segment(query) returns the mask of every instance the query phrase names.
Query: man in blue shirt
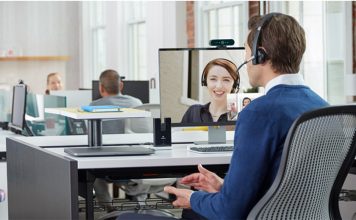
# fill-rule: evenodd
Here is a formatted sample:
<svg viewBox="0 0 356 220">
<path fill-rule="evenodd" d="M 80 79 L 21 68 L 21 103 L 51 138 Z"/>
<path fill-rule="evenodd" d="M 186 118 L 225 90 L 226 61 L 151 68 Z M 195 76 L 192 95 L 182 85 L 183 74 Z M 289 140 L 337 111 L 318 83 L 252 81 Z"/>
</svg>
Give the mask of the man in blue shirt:
<svg viewBox="0 0 356 220">
<path fill-rule="evenodd" d="M 224 179 L 198 165 L 199 172 L 187 176 L 182 179 L 181 183 L 189 185 L 201 191 L 194 191 L 186 189 L 178 189 L 174 187 L 165 187 L 165 191 L 176 195 L 177 199 L 173 203 L 174 207 L 191 208 L 196 213 L 209 219 L 245 219 L 252 208 L 261 198 L 272 184 L 277 173 L 286 136 L 290 127 L 297 117 L 305 112 L 328 105 L 323 99 L 306 86 L 299 72 L 299 68 L 305 49 L 305 37 L 304 30 L 292 16 L 276 13 L 272 13 L 262 17 L 251 30 L 245 44 L 247 69 L 249 76 L 250 84 L 255 87 L 260 86 L 265 87 L 265 95 L 254 100 L 240 112 L 236 125 L 234 143 L 235 149 L 233 153 L 229 169 Z"/>
</svg>

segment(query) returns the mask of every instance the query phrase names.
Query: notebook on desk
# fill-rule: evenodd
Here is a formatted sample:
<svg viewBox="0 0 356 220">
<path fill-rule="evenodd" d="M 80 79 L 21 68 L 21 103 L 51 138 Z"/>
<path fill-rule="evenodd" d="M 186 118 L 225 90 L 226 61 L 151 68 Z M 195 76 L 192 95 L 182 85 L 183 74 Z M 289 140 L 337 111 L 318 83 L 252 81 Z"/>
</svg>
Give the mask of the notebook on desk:
<svg viewBox="0 0 356 220">
<path fill-rule="evenodd" d="M 94 112 L 92 113 L 99 112 L 119 112 L 121 111 L 119 106 L 107 105 L 104 105 L 100 106 L 83 106 L 80 108 L 84 111 L 89 112 Z"/>
<path fill-rule="evenodd" d="M 103 156 L 128 156 L 145 155 L 149 155 L 154 153 L 156 151 L 153 149 L 141 146 L 104 146 L 102 147 L 84 147 L 68 148 L 64 149 L 64 152 L 77 157 L 93 157 L 98 156 L 96 157 Z"/>
</svg>

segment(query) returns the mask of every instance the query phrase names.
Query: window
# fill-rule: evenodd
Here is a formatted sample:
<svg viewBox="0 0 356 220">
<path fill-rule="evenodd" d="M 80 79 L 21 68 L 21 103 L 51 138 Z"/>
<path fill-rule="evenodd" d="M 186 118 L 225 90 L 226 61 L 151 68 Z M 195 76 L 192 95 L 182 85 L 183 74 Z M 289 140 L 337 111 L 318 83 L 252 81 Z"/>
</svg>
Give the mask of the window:
<svg viewBox="0 0 356 220">
<path fill-rule="evenodd" d="M 347 34 L 352 35 L 347 25 L 352 21 L 346 20 L 352 18 L 344 15 L 347 14 L 347 7 L 345 2 L 321 2 L 271 2 L 271 11 L 277 11 L 291 15 L 299 21 L 305 30 L 307 43 L 306 50 L 300 72 L 304 75 L 304 79 L 309 86 L 321 96 L 328 100 L 329 104 L 340 104 L 345 103 L 346 99 L 344 93 L 344 76 L 350 68 L 352 64 L 351 60 L 346 59 L 347 50 L 352 50 L 352 48 L 347 49 L 346 45 L 352 44 L 347 39 Z"/>
<path fill-rule="evenodd" d="M 209 45 L 209 40 L 214 39 L 235 39 L 235 46 L 243 46 L 247 32 L 247 23 L 248 17 L 247 2 L 233 2 L 215 1 L 213 2 L 197 2 L 198 8 L 197 13 L 198 17 L 197 22 L 203 24 L 198 26 L 202 26 L 202 30 L 198 30 L 198 37 L 200 33 L 201 37 L 198 38 L 198 45 L 200 41 L 200 47 L 205 47 Z"/>
<path fill-rule="evenodd" d="M 92 74 L 93 79 L 98 79 L 100 74 L 104 69 L 106 65 L 106 53 L 105 46 L 106 48 L 105 30 L 106 30 L 104 13 L 104 2 L 94 1 L 89 3 L 89 7 L 90 13 L 89 11 L 90 29 L 90 39 L 92 51 L 91 56 L 91 61 L 93 73 Z"/>
<path fill-rule="evenodd" d="M 91 81 L 94 79 L 98 79 L 100 74 L 106 66 L 106 31 L 105 6 L 105 2 L 99 2 L 90 1 L 86 2 L 81 2 L 81 15 L 82 13 L 81 25 L 80 55 L 81 82 L 81 87 L 86 88 L 91 88 Z"/>
<path fill-rule="evenodd" d="M 146 32 L 145 9 L 145 2 L 141 1 L 136 1 L 134 2 L 128 2 L 126 6 L 126 20 L 128 27 L 128 37 L 129 47 L 128 51 L 129 61 L 129 69 L 128 78 L 135 80 L 143 80 L 148 78 L 147 73 L 147 62 L 146 55 L 147 57 L 146 48 L 147 50 L 146 43 Z"/>
</svg>

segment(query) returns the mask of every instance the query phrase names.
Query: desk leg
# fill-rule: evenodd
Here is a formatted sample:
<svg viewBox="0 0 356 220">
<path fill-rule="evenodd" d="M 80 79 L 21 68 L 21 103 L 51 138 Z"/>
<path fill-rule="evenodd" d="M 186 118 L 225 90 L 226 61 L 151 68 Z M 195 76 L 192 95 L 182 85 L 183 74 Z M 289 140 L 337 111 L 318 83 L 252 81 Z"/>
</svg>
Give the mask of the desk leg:
<svg viewBox="0 0 356 220">
<path fill-rule="evenodd" d="M 93 220 L 94 218 L 94 211 L 93 194 L 93 187 L 95 179 L 95 178 L 91 173 L 87 172 L 86 173 L 86 188 L 85 186 L 86 196 L 85 200 L 86 202 L 86 219 L 89 220 Z"/>
<path fill-rule="evenodd" d="M 88 122 L 88 146 L 91 147 L 98 147 L 102 146 L 102 123 L 101 119 L 89 119 Z"/>
</svg>

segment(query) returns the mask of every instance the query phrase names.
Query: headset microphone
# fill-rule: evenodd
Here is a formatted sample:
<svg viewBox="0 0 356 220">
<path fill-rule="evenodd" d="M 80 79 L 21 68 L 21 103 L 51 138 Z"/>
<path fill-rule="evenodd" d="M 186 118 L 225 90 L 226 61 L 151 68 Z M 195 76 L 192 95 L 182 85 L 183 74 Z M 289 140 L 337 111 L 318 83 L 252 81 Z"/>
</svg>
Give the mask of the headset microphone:
<svg viewBox="0 0 356 220">
<path fill-rule="evenodd" d="M 243 62 L 243 63 L 239 65 L 239 68 L 238 66 L 236 73 L 237 71 L 237 75 L 239 75 L 239 70 L 246 64 L 251 61 L 255 59 L 255 58 L 256 57 L 252 56 L 247 60 Z M 238 93 L 239 89 L 240 80 L 238 80 L 236 88 L 238 89 L 235 89 L 235 93 Z"/>
<path fill-rule="evenodd" d="M 253 56 L 251 57 L 247 60 L 245 61 L 241 64 L 240 65 L 237 69 L 237 71 L 238 73 L 240 69 L 246 64 L 256 58 Z"/>
</svg>

